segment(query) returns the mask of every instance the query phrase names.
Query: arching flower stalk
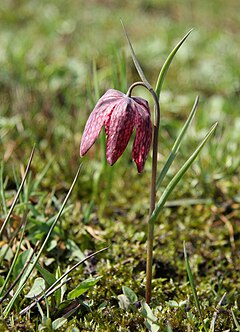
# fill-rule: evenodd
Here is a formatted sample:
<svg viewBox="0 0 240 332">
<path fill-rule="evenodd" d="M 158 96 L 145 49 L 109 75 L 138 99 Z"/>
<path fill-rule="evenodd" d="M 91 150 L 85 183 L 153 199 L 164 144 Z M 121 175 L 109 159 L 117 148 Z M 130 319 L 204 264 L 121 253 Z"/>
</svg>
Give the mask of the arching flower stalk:
<svg viewBox="0 0 240 332">
<path fill-rule="evenodd" d="M 107 138 L 106 147 L 106 157 L 109 164 L 113 165 L 123 153 L 135 128 L 136 128 L 136 136 L 133 144 L 132 157 L 136 164 L 139 174 L 143 171 L 145 162 L 149 152 L 151 144 L 153 141 L 152 164 L 152 175 L 150 193 L 150 199 L 149 220 L 155 208 L 156 198 L 157 157 L 158 145 L 158 137 L 160 118 L 160 106 L 155 92 L 151 86 L 143 82 L 135 82 L 130 87 L 126 95 L 121 92 L 113 89 L 108 90 L 99 100 L 89 117 L 85 126 L 80 146 L 80 155 L 84 156 L 94 143 L 98 137 L 104 125 Z M 154 223 L 148 223 L 147 257 L 146 274 L 146 302 L 149 303 L 151 298 L 152 265 Z M 152 125 L 149 106 L 147 101 L 139 97 L 131 97 L 132 89 L 139 85 L 144 87 L 149 90 L 154 100 L 155 110 L 153 129 L 153 140 L 152 137 Z"/>
</svg>

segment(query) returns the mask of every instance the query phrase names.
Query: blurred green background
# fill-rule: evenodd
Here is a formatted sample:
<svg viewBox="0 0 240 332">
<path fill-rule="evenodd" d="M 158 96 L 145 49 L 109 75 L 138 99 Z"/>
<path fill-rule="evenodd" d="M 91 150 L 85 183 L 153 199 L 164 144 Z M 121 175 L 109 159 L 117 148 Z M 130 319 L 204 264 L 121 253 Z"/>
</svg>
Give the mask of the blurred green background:
<svg viewBox="0 0 240 332">
<path fill-rule="evenodd" d="M 0 59 L 1 114 L 4 118 L 1 125 L 1 138 L 4 148 L 4 160 L 9 159 L 13 151 L 22 159 L 23 155 L 21 149 L 27 151 L 34 142 L 38 142 L 44 156 L 47 152 L 46 145 L 52 154 L 57 150 L 65 156 L 71 154 L 76 163 L 78 158 L 78 147 L 85 120 L 95 102 L 93 68 L 95 63 L 97 70 L 98 87 L 100 95 L 113 86 L 125 90 L 135 80 L 139 79 L 132 63 L 119 19 L 123 20 L 141 64 L 149 81 L 154 87 L 160 68 L 169 52 L 188 30 L 195 29 L 176 57 L 165 82 L 162 96 L 163 136 L 167 136 L 165 129 L 173 133 L 178 125 L 176 121 L 184 119 L 196 95 L 200 95 L 201 105 L 196 125 L 200 129 L 215 121 L 219 121 L 221 129 L 228 124 L 227 142 L 233 136 L 238 134 L 240 124 L 237 116 L 239 111 L 239 30 L 239 2 L 234 0 L 226 1 L 121 1 L 75 1 L 9 1 L 1 1 L 0 14 L 0 42 L 1 46 Z M 223 156 L 219 150 L 219 162 L 226 162 L 226 150 Z M 236 152 L 236 147 L 224 146 L 224 149 L 230 149 L 228 158 L 231 158 L 232 149 Z M 166 145 L 163 137 L 160 145 Z M 170 124 L 168 118 L 174 120 Z M 67 149 L 71 144 L 71 152 Z M 145 96 L 146 92 L 140 91 Z"/>
<path fill-rule="evenodd" d="M 155 1 L 150 1 L 69 1 L 2 1 L 0 13 L 0 42 L 1 46 L 0 59 L 0 103 L 1 121 L 0 126 L 1 152 L 4 160 L 24 162 L 29 154 L 31 148 L 35 142 L 39 152 L 36 158 L 36 173 L 51 157 L 57 157 L 54 167 L 58 174 L 57 178 L 65 182 L 71 181 L 79 161 L 79 143 L 85 122 L 98 97 L 111 87 L 125 91 L 132 82 L 139 79 L 131 59 L 120 21 L 122 19 L 129 34 L 139 60 L 150 83 L 154 86 L 160 69 L 170 51 L 188 30 L 195 28 L 175 58 L 165 81 L 161 99 L 162 113 L 162 128 L 160 134 L 160 150 L 159 163 L 161 167 L 178 132 L 191 108 L 196 95 L 201 96 L 198 114 L 192 130 L 179 158 L 188 156 L 197 139 L 202 137 L 213 122 L 218 121 L 219 127 L 216 136 L 209 148 L 203 150 L 203 165 L 195 166 L 195 173 L 206 185 L 200 189 L 200 195 L 204 192 L 209 183 L 216 181 L 230 180 L 238 168 L 240 160 L 238 156 L 240 131 L 239 108 L 240 75 L 239 34 L 239 2 L 232 0 L 227 3 L 223 1 Z M 86 187 L 103 159 L 98 142 L 86 158 L 90 166 L 82 172 L 87 172 L 85 180 Z M 135 169 L 130 162 L 130 147 L 120 164 L 120 173 L 127 171 L 135 178 Z M 145 91 L 139 90 L 140 95 L 150 100 Z M 149 182 L 149 176 L 145 175 L 145 181 Z M 150 160 L 146 166 L 150 169 Z M 172 169 L 174 173 L 179 165 Z M 7 168 L 12 164 L 8 161 Z"/>
</svg>

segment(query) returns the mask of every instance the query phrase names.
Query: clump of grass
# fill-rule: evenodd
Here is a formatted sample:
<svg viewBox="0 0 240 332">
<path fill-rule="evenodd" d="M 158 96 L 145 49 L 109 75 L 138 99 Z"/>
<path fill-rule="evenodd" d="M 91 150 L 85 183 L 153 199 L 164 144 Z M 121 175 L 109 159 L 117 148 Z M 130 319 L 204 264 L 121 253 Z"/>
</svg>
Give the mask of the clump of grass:
<svg viewBox="0 0 240 332">
<path fill-rule="evenodd" d="M 74 289 L 67 293 L 66 283 L 70 281 L 69 274 L 79 266 L 92 257 L 106 249 L 102 249 L 97 252 L 87 256 L 70 268 L 62 276 L 58 268 L 56 276 L 51 273 L 40 265 L 39 261 L 47 245 L 55 227 L 64 211 L 65 206 L 76 183 L 81 169 L 81 165 L 78 170 L 71 186 L 57 214 L 51 223 L 51 225 L 42 239 L 36 243 L 35 247 L 19 252 L 22 245 L 26 230 L 29 205 L 28 201 L 31 194 L 31 190 L 27 191 L 29 196 L 24 200 L 25 204 L 25 213 L 22 221 L 17 231 L 21 231 L 21 235 L 19 240 L 16 232 L 13 233 L 8 244 L 1 249 L 1 260 L 6 259 L 9 252 L 13 254 L 14 248 L 12 244 L 17 245 L 17 249 L 11 262 L 10 268 L 5 278 L 1 276 L 0 302 L 2 309 L 3 324 L 10 314 L 24 288 L 31 278 L 34 270 L 37 269 L 42 276 L 34 279 L 32 287 L 24 297 L 35 300 L 32 304 L 21 310 L 20 315 L 24 315 L 32 308 L 37 305 L 41 318 L 41 323 L 38 328 L 41 330 L 57 330 L 67 322 L 67 317 L 71 316 L 83 304 L 76 299 L 96 284 L 101 277 L 91 278 L 85 280 Z M 31 163 L 33 159 L 35 148 L 33 148 L 23 178 L 5 219 L 2 224 L 0 233 L 3 240 L 10 234 L 10 218 L 16 205 L 26 180 L 29 175 Z M 3 184 L 3 163 L 1 166 L 1 198 L 5 204 L 5 198 Z M 50 316 L 50 305 L 52 316 L 53 309 L 58 312 L 58 316 L 64 310 L 64 314 L 53 321 Z M 44 314 L 39 302 L 44 299 L 46 306 L 46 314 Z M 14 289 L 14 293 L 9 300 L 9 295 Z M 64 301 L 65 292 L 68 300 Z M 12 276 L 15 280 L 10 284 Z M 38 184 L 36 180 L 34 188 Z M 51 301 L 47 300 L 51 295 Z M 74 306 L 70 305 L 75 302 Z"/>
</svg>

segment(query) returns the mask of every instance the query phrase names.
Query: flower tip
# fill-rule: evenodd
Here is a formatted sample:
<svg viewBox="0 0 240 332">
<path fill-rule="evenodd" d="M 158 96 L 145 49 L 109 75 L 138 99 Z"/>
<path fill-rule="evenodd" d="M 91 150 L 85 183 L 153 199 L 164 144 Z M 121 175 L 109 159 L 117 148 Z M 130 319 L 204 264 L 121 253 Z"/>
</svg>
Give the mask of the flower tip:
<svg viewBox="0 0 240 332">
<path fill-rule="evenodd" d="M 81 143 L 80 148 L 80 152 L 79 150 L 80 154 L 80 157 L 83 157 L 86 153 L 85 148 L 84 150 L 84 146 L 83 148 Z"/>
<path fill-rule="evenodd" d="M 107 161 L 110 166 L 113 166 L 116 161 L 116 159 L 113 159 L 112 155 L 108 155 L 108 154 L 107 152 L 106 157 Z"/>
<path fill-rule="evenodd" d="M 144 168 L 144 166 L 142 165 L 137 165 L 137 169 L 139 174 L 143 172 Z"/>
</svg>

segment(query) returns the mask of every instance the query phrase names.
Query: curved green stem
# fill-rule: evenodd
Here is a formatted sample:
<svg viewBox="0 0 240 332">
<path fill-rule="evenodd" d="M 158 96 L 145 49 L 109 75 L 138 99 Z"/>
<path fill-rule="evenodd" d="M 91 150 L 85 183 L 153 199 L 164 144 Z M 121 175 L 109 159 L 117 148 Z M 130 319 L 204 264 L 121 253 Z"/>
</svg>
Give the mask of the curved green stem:
<svg viewBox="0 0 240 332">
<path fill-rule="evenodd" d="M 154 100 L 154 114 L 155 114 L 153 130 L 153 138 L 152 161 L 152 174 L 150 192 L 150 203 L 148 223 L 147 253 L 146 274 L 146 303 L 150 303 L 151 299 L 152 285 L 152 272 L 153 250 L 154 228 L 154 223 L 151 223 L 150 220 L 152 214 L 155 209 L 156 201 L 156 188 L 157 166 L 158 139 L 159 128 L 160 124 L 160 107 L 157 95 L 152 87 L 150 87 L 143 82 L 136 82 L 131 85 L 127 93 L 127 96 L 131 97 L 131 93 L 134 87 L 139 86 L 144 86 L 151 94 Z"/>
</svg>

